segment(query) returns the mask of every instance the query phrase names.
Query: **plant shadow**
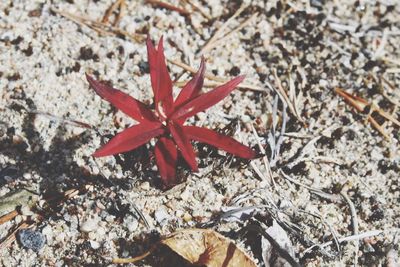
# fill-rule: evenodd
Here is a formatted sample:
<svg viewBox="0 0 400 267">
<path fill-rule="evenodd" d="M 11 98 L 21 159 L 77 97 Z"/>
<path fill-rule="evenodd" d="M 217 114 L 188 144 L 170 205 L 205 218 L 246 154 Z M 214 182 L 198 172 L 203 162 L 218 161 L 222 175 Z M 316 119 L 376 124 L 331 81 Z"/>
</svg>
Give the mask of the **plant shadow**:
<svg viewBox="0 0 400 267">
<path fill-rule="evenodd" d="M 10 159 L 11 164 L 2 170 L 0 173 L 6 170 L 13 170 L 13 179 L 4 179 L 4 175 L 0 175 L 0 186 L 8 185 L 10 187 L 34 186 L 37 182 L 37 191 L 46 199 L 52 199 L 61 195 L 67 190 L 72 189 L 83 189 L 85 185 L 92 184 L 99 186 L 110 186 L 111 181 L 104 178 L 100 175 L 94 175 L 92 174 L 74 161 L 75 151 L 84 144 L 90 142 L 91 134 L 89 130 L 69 138 L 65 139 L 67 132 L 66 126 L 62 124 L 57 125 L 56 133 L 48 149 L 44 148 L 44 143 L 40 134 L 35 128 L 34 123 L 37 115 L 19 110 L 23 117 L 22 132 L 25 134 L 27 141 L 15 142 L 15 131 L 13 127 L 9 127 L 6 138 L 0 141 L 0 148 L 2 155 Z M 24 174 L 29 174 L 30 178 L 24 178 Z M 37 176 L 41 177 L 38 180 Z"/>
</svg>

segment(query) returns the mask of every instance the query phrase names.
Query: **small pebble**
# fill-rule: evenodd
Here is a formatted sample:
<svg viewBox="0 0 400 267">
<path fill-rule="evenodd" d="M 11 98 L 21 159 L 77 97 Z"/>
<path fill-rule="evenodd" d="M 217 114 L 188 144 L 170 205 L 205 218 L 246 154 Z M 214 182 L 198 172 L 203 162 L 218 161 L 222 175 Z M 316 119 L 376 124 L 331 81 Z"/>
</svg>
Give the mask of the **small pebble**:
<svg viewBox="0 0 400 267">
<path fill-rule="evenodd" d="M 124 225 L 128 230 L 129 232 L 133 232 L 138 228 L 139 224 L 137 220 L 137 219 L 132 216 L 128 216 L 124 218 Z"/>
<path fill-rule="evenodd" d="M 328 85 L 328 81 L 323 79 L 320 79 L 319 81 L 319 85 L 322 87 L 327 87 Z"/>
<path fill-rule="evenodd" d="M 81 231 L 84 232 L 88 233 L 94 231 L 98 226 L 98 221 L 93 219 L 89 219 L 89 220 L 83 223 L 80 228 Z"/>
<path fill-rule="evenodd" d="M 22 137 L 18 135 L 14 135 L 12 138 L 13 145 L 14 144 L 16 145 L 22 143 L 23 141 Z"/>
<path fill-rule="evenodd" d="M 24 173 L 23 175 L 24 179 L 30 180 L 32 177 L 31 173 Z"/>
<path fill-rule="evenodd" d="M 96 241 L 91 240 L 90 243 L 91 247 L 94 249 L 98 249 L 100 247 L 100 243 Z"/>
<path fill-rule="evenodd" d="M 155 212 L 155 218 L 157 222 L 161 225 L 165 223 L 168 220 L 169 216 L 169 215 L 165 209 L 166 208 L 161 208 L 156 211 Z"/>
<path fill-rule="evenodd" d="M 104 228 L 103 227 L 99 227 L 97 230 L 97 234 L 100 236 L 104 236 L 106 232 Z"/>
<path fill-rule="evenodd" d="M 18 236 L 17 236 L 19 241 L 24 248 L 31 249 L 36 252 L 37 252 L 43 247 L 45 243 L 45 239 L 43 235 L 40 232 L 29 229 L 23 229 L 18 232 Z"/>
<path fill-rule="evenodd" d="M 187 190 L 185 190 L 180 196 L 180 197 L 183 201 L 187 201 L 189 199 L 190 195 L 189 191 Z"/>
<path fill-rule="evenodd" d="M 190 213 L 186 212 L 183 216 L 183 220 L 186 222 L 188 222 L 192 220 L 192 215 L 191 217 Z"/>
<path fill-rule="evenodd" d="M 143 182 L 140 187 L 141 187 L 141 189 L 145 190 L 149 190 L 150 189 L 150 185 L 149 182 Z"/>
<path fill-rule="evenodd" d="M 31 216 L 35 214 L 30 210 L 30 208 L 28 206 L 23 206 L 21 209 L 21 214 L 25 216 Z"/>
</svg>

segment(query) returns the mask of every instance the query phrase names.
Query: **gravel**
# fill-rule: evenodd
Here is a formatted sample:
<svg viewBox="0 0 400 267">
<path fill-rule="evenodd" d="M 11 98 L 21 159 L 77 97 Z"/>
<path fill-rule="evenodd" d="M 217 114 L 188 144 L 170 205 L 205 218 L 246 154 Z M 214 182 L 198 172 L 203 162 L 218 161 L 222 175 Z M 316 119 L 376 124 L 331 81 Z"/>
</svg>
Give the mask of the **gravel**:
<svg viewBox="0 0 400 267">
<path fill-rule="evenodd" d="M 9 212 L 17 207 L 22 213 L 12 220 L 0 225 L 1 242 L 23 221 L 31 221 L 38 230 L 19 230 L 18 241 L 0 251 L 0 266 L 20 266 L 109 265 L 112 258 L 137 256 L 146 251 L 159 237 L 184 228 L 209 227 L 234 239 L 261 263 L 260 238 L 240 233 L 250 221 L 244 220 L 218 221 L 219 216 L 232 207 L 258 208 L 251 218 L 264 224 L 279 223 L 290 239 L 296 257 L 303 266 L 346 266 L 354 264 L 355 254 L 359 265 L 381 266 L 387 263 L 386 251 L 400 251 L 393 243 L 400 224 L 399 189 L 399 127 L 387 122 L 383 125 L 391 140 L 386 139 L 367 122 L 368 110 L 359 113 L 333 91 L 337 87 L 361 97 L 399 119 L 399 109 L 400 5 L 395 1 L 245 1 L 249 6 L 227 26 L 231 30 L 252 15 L 258 13 L 249 24 L 206 53 L 208 73 L 225 78 L 240 74 L 246 74 L 246 83 L 262 88 L 265 92 L 244 89 L 236 90 L 228 97 L 187 123 L 219 130 L 251 146 L 265 148 L 267 159 L 271 158 L 272 140 L 279 140 L 285 106 L 276 92 L 280 82 L 296 110 L 287 107 L 286 126 L 279 152 L 270 173 L 262 157 L 246 163 L 209 147 L 197 144 L 200 173 L 191 173 L 183 166 L 177 173 L 185 182 L 167 191 L 162 191 L 150 147 L 116 156 L 94 159 L 90 155 L 111 137 L 133 123 L 94 93 L 85 80 L 85 71 L 150 105 L 152 97 L 145 44 L 117 34 L 102 34 L 53 12 L 51 8 L 99 21 L 113 0 L 35 1 L 0 1 L 0 206 Z M 194 1 L 212 20 L 196 11 L 189 18 L 169 10 L 152 6 L 140 1 L 126 1 L 126 11 L 117 27 L 144 38 L 148 32 L 154 41 L 164 36 L 166 58 L 182 61 L 197 69 L 200 62 L 198 53 L 215 33 L 239 8 L 240 1 Z M 345 193 L 354 205 L 359 233 L 382 229 L 384 234 L 340 244 L 341 255 L 335 245 L 305 253 L 310 246 L 357 234 L 354 228 L 354 215 L 340 193 Z M 11 202 L 2 200 L 21 191 L 22 187 L 39 194 L 38 206 L 27 210 L 30 194 Z M 173 80 L 186 81 L 190 76 L 179 67 L 168 63 Z M 160 253 L 141 263 L 145 266 L 162 266 L 150 260 L 169 258 L 169 254 Z M 72 120 L 90 124 L 95 130 L 75 126 Z M 62 198 L 67 190 L 79 190 L 72 198 Z M 273 119 L 274 98 L 278 100 L 276 115 Z M 170 1 L 174 6 L 184 1 Z M 276 138 L 267 138 L 272 132 Z"/>
</svg>

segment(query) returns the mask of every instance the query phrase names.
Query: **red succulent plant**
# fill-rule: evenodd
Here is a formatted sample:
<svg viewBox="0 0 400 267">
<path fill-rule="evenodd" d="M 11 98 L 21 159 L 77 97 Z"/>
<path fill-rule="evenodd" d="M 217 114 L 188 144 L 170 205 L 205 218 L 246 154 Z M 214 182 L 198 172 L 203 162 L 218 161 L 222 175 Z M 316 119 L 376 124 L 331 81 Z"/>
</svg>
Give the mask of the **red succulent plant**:
<svg viewBox="0 0 400 267">
<path fill-rule="evenodd" d="M 92 156 L 100 157 L 117 154 L 133 150 L 154 138 L 158 138 L 155 148 L 155 157 L 160 175 L 164 184 L 169 186 L 176 183 L 176 169 L 179 155 L 180 154 L 194 172 L 198 170 L 194 149 L 191 144 L 191 140 L 202 142 L 226 151 L 236 156 L 247 159 L 251 159 L 256 157 L 255 151 L 232 138 L 202 127 L 183 125 L 186 119 L 216 104 L 228 95 L 245 77 L 239 76 L 220 86 L 206 93 L 200 93 L 203 85 L 205 69 L 205 62 L 202 58 L 199 70 L 189 82 L 184 86 L 174 101 L 172 93 L 172 82 L 167 69 L 163 48 L 163 37 L 160 38 L 157 50 L 153 45 L 149 37 L 147 40 L 147 50 L 151 81 L 154 97 L 155 111 L 150 110 L 145 104 L 126 94 L 94 79 L 86 73 L 86 77 L 90 85 L 96 92 L 100 96 L 139 123 L 130 127 L 119 133 L 106 144 L 95 152 Z"/>
</svg>

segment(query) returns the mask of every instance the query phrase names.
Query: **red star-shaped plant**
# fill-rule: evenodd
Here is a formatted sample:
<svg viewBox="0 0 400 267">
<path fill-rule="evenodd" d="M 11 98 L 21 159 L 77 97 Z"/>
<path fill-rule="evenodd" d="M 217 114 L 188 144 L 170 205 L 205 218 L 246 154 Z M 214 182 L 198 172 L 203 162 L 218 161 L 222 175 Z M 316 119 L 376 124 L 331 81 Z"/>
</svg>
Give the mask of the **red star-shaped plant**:
<svg viewBox="0 0 400 267">
<path fill-rule="evenodd" d="M 184 86 L 174 101 L 172 93 L 172 83 L 166 65 L 163 48 L 163 39 L 161 38 L 156 49 L 148 37 L 147 42 L 147 48 L 152 88 L 154 95 L 155 112 L 149 109 L 145 104 L 126 94 L 94 79 L 90 76 L 86 75 L 88 82 L 97 94 L 139 123 L 128 128 L 115 136 L 106 144 L 95 152 L 92 156 L 100 157 L 117 154 L 133 150 L 154 138 L 158 138 L 155 148 L 155 157 L 160 175 L 164 184 L 169 186 L 177 183 L 176 170 L 179 153 L 194 172 L 198 170 L 194 149 L 190 142 L 194 140 L 214 146 L 241 158 L 250 159 L 257 157 L 255 151 L 230 137 L 218 133 L 209 129 L 195 126 L 189 126 L 183 125 L 186 119 L 216 104 L 228 95 L 245 77 L 239 76 L 224 84 L 206 93 L 201 93 L 204 79 L 205 67 L 204 59 L 202 59 L 199 70 L 189 82 Z"/>
</svg>

